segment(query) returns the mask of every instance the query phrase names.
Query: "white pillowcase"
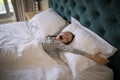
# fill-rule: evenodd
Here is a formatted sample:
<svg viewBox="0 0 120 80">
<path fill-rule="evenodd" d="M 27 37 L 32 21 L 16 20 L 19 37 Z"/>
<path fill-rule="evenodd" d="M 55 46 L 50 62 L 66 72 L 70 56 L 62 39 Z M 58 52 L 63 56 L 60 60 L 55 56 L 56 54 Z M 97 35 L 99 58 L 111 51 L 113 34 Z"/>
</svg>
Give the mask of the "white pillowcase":
<svg viewBox="0 0 120 80">
<path fill-rule="evenodd" d="M 51 8 L 48 8 L 48 9 L 37 14 L 28 22 L 30 22 L 35 26 L 39 28 L 40 31 L 43 36 L 44 37 L 48 35 L 51 35 L 55 33 L 60 29 L 66 25 L 66 21 L 59 15 Z"/>
<path fill-rule="evenodd" d="M 73 41 L 70 45 L 74 48 L 76 48 L 84 51 L 88 53 L 93 54 L 100 52 L 101 52 L 100 56 L 104 58 L 108 58 L 114 54 L 117 50 L 117 49 L 110 44 L 100 37 L 95 33 L 81 25 L 76 19 L 72 18 L 71 19 L 71 24 L 66 27 L 63 31 L 63 32 L 66 31 L 71 31 L 74 35 L 75 33 L 75 37 Z"/>
<path fill-rule="evenodd" d="M 62 32 L 69 31 L 71 31 L 75 36 L 74 40 L 69 45 L 73 47 L 74 48 L 76 48 L 84 51 L 91 54 L 94 54 L 98 52 L 101 52 L 101 55 L 100 56 L 104 58 L 107 58 L 113 55 L 117 50 L 117 49 L 101 38 L 95 33 L 86 28 L 79 23 L 76 19 L 72 18 L 72 23 L 70 24 L 64 29 L 63 30 Z M 78 54 L 74 54 L 70 52 L 61 52 L 60 55 L 61 55 L 61 59 L 68 64 L 73 74 L 73 76 L 75 79 L 78 75 L 79 77 L 78 73 L 82 73 L 82 71 L 83 71 L 90 67 L 97 65 L 98 64 L 94 61 L 88 58 Z"/>
</svg>

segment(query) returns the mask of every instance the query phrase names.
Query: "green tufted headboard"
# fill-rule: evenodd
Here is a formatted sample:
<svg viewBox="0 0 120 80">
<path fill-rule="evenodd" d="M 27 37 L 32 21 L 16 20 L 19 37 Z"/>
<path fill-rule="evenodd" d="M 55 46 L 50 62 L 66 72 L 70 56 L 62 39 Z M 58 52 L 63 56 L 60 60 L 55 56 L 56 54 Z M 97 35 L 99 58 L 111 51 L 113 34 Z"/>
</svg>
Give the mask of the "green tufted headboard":
<svg viewBox="0 0 120 80">
<path fill-rule="evenodd" d="M 118 50 L 110 59 L 109 57 L 110 63 L 109 62 L 108 66 L 113 69 L 115 75 L 114 76 L 114 80 L 120 80 L 120 8 L 120 0 L 48 0 L 49 2 L 49 7 L 51 7 L 62 16 L 69 21 L 71 16 L 75 18 L 80 21 L 80 23 L 90 29 L 96 33 L 111 44 L 117 48 L 118 48 Z"/>
</svg>

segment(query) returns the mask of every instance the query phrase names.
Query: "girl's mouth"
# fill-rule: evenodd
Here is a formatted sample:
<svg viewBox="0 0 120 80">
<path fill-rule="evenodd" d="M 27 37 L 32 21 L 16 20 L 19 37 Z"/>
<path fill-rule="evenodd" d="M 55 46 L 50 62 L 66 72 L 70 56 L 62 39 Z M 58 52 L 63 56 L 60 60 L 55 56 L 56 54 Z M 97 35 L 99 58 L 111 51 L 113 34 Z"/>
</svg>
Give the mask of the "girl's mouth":
<svg viewBox="0 0 120 80">
<path fill-rule="evenodd" d="M 60 38 L 61 41 L 63 38 L 61 34 L 59 38 Z"/>
</svg>

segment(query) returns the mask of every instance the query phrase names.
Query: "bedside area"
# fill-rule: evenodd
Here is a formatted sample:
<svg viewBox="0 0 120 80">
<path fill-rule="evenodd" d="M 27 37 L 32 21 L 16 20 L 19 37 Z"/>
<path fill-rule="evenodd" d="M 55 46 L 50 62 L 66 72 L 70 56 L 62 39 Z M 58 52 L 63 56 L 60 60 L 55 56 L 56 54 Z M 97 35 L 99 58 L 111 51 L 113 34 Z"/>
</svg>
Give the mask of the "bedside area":
<svg viewBox="0 0 120 80">
<path fill-rule="evenodd" d="M 26 20 L 28 20 L 32 18 L 36 13 L 35 11 L 28 11 L 30 12 L 25 12 Z"/>
<path fill-rule="evenodd" d="M 40 4 L 39 8 L 40 6 L 40 11 L 39 12 L 43 11 L 47 9 L 48 9 L 48 0 L 40 0 Z M 36 14 L 38 13 L 35 11 L 27 11 L 29 12 L 25 12 L 26 21 L 27 20 L 29 20 Z"/>
<path fill-rule="evenodd" d="M 30 12 L 25 12 L 26 20 L 30 20 L 36 13 L 37 15 L 36 11 L 28 11 Z M 44 10 L 42 10 L 37 13 L 40 13 L 42 11 Z"/>
</svg>

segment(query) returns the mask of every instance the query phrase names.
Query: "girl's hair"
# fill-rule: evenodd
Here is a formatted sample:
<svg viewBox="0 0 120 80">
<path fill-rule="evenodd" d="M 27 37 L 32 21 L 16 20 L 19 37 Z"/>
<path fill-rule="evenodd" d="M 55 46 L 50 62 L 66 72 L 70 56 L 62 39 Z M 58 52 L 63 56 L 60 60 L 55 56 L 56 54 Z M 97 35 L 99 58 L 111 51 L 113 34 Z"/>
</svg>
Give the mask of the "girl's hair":
<svg viewBox="0 0 120 80">
<path fill-rule="evenodd" d="M 75 36 L 72 32 L 68 31 L 72 36 L 72 38 L 70 42 L 65 43 L 66 45 L 70 44 L 73 40 Z"/>
</svg>

